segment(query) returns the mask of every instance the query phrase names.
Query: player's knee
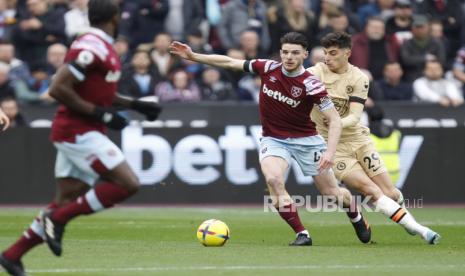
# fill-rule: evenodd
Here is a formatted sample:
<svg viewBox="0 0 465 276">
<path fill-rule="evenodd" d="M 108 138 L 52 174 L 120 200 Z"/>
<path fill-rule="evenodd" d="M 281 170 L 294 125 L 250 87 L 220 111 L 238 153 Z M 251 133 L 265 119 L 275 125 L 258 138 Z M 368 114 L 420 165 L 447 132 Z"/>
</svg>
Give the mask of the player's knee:
<svg viewBox="0 0 465 276">
<path fill-rule="evenodd" d="M 268 177 L 266 180 L 266 182 L 269 188 L 275 191 L 279 191 L 283 189 L 284 189 L 284 185 L 283 181 L 282 181 L 277 177 Z"/>
</svg>

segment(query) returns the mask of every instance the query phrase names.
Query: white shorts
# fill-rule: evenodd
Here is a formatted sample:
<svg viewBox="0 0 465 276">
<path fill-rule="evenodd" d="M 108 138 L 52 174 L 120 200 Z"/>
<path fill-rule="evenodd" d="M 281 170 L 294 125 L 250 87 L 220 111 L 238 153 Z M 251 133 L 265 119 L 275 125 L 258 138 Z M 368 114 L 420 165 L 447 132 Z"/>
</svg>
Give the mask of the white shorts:
<svg viewBox="0 0 465 276">
<path fill-rule="evenodd" d="M 54 144 L 57 149 L 57 154 L 55 166 L 55 178 L 65 178 L 70 177 L 79 179 L 91 186 L 99 179 L 99 174 L 105 171 L 113 169 L 124 161 L 125 157 L 121 151 L 108 137 L 97 131 L 91 131 L 84 134 L 76 136 L 76 143 L 62 142 L 55 142 Z"/>
<path fill-rule="evenodd" d="M 263 137 L 260 141 L 260 162 L 267 156 L 275 156 L 283 158 L 290 166 L 291 163 L 291 158 L 295 159 L 305 176 L 314 176 L 319 174 L 318 170 L 318 166 L 321 155 L 327 148 L 324 139 L 319 135 L 306 137 L 281 139 L 270 137 Z"/>
</svg>

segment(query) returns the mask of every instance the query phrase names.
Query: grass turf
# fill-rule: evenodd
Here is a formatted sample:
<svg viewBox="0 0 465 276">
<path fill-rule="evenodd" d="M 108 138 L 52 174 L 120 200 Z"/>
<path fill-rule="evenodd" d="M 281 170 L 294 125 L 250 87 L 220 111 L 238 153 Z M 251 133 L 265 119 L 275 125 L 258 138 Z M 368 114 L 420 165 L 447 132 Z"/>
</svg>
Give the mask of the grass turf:
<svg viewBox="0 0 465 276">
<path fill-rule="evenodd" d="M 33 250 L 23 260 L 30 275 L 223 275 L 281 275 L 285 274 L 306 275 L 310 273 L 332 275 L 388 274 L 433 275 L 443 274 L 454 275 L 463 275 L 465 268 L 465 208 L 427 208 L 411 210 L 417 220 L 439 232 L 443 238 L 438 246 L 427 245 L 418 237 L 413 237 L 378 213 L 365 214 L 372 227 L 374 244 L 363 245 L 359 242 L 345 215 L 341 213 L 311 213 L 300 210 L 300 216 L 312 235 L 314 246 L 297 248 L 286 246 L 295 236 L 290 229 L 275 213 L 266 213 L 260 208 L 118 208 L 92 216 L 78 218 L 67 227 L 64 243 L 64 256 L 55 258 L 44 245 Z M 37 210 L 28 208 L 0 208 L 0 250 L 14 241 L 30 222 Z M 202 221 L 211 218 L 221 219 L 227 223 L 231 231 L 231 239 L 223 248 L 204 248 L 196 239 L 196 230 Z"/>
</svg>

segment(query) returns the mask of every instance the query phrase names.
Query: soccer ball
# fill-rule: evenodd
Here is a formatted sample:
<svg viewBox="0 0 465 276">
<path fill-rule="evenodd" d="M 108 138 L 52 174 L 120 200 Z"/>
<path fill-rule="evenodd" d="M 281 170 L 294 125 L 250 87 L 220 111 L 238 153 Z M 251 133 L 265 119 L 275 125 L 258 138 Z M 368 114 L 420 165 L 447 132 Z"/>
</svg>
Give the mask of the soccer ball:
<svg viewBox="0 0 465 276">
<path fill-rule="evenodd" d="M 199 227 L 197 231 L 197 240 L 205 246 L 223 246 L 227 241 L 230 237 L 230 232 L 228 226 L 223 222 L 219 220 L 214 219 L 210 219 L 203 222 Z"/>
</svg>

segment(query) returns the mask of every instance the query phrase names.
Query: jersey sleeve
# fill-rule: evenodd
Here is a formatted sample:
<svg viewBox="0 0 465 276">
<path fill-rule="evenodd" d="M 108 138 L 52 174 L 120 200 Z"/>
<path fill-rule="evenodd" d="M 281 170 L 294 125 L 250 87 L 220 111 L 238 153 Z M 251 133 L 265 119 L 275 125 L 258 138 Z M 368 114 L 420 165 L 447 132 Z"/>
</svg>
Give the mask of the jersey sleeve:
<svg viewBox="0 0 465 276">
<path fill-rule="evenodd" d="M 75 41 L 71 46 L 64 61 L 68 64 L 68 67 L 71 72 L 79 81 L 83 81 L 86 79 L 86 75 L 92 70 L 97 70 L 103 66 L 104 62 L 103 62 L 108 54 L 108 49 L 106 49 L 105 44 L 97 39 L 90 36 L 88 36 Z"/>
<path fill-rule="evenodd" d="M 320 111 L 323 111 L 332 108 L 334 105 L 329 96 L 323 83 L 315 76 L 310 76 L 305 79 L 304 82 L 305 87 L 307 96 L 311 97 L 312 102 L 315 104 L 319 106 Z"/>
<path fill-rule="evenodd" d="M 353 93 L 349 96 L 349 102 L 358 102 L 362 104 L 365 104 L 365 102 L 368 96 L 369 85 L 369 81 L 368 77 L 364 74 L 360 72 L 361 76 L 355 84 L 353 88 L 354 89 Z"/>
<path fill-rule="evenodd" d="M 251 60 L 247 60 L 244 64 L 244 71 L 260 75 L 262 75 L 274 69 L 281 64 L 277 61 L 265 59 L 253 59 Z"/>
</svg>

